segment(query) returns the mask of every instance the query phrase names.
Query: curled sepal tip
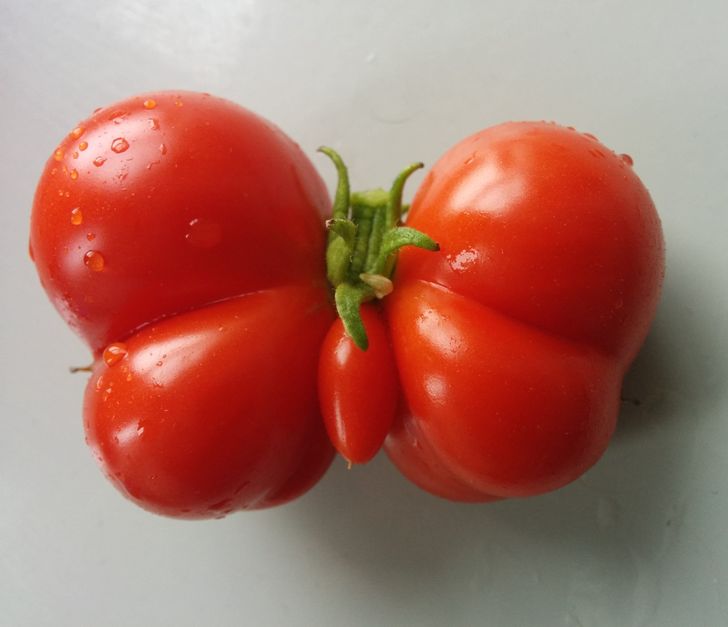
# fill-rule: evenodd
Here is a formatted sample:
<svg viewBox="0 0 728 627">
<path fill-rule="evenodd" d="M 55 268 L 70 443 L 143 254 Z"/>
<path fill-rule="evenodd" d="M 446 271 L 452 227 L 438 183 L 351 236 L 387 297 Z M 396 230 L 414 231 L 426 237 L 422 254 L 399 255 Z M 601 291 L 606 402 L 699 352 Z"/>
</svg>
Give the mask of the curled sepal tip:
<svg viewBox="0 0 728 627">
<path fill-rule="evenodd" d="M 339 154 L 331 148 L 324 146 L 320 146 L 317 151 L 327 156 L 333 163 L 337 172 L 338 179 L 332 211 L 332 219 L 346 219 L 348 215 L 350 200 L 350 187 L 349 183 L 348 170 Z"/>
<path fill-rule="evenodd" d="M 403 170 L 395 179 L 390 190 L 389 197 L 389 203 L 387 221 L 388 228 L 393 228 L 398 224 L 401 218 L 403 209 L 402 198 L 404 186 L 409 177 L 416 171 L 424 167 L 423 162 L 418 162 L 412 164 Z"/>
</svg>

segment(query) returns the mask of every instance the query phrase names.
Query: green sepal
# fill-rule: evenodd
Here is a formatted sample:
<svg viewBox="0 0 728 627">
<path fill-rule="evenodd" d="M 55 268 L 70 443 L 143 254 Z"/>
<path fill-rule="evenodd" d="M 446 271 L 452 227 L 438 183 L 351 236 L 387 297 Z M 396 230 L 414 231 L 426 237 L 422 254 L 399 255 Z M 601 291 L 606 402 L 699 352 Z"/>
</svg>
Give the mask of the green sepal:
<svg viewBox="0 0 728 627">
<path fill-rule="evenodd" d="M 336 287 L 335 294 L 335 302 L 337 311 L 341 319 L 347 334 L 360 349 L 366 351 L 368 347 L 368 338 L 366 332 L 360 313 L 360 307 L 363 301 L 370 300 L 373 296 L 373 291 L 369 286 L 363 285 L 353 285 L 349 283 L 342 283 Z"/>
<path fill-rule="evenodd" d="M 322 147 L 318 150 L 327 155 L 335 165 L 338 175 L 338 181 L 332 211 L 332 219 L 327 221 L 328 239 L 326 258 L 328 280 L 335 289 L 334 296 L 337 311 L 349 336 L 360 349 L 367 350 L 368 338 L 360 314 L 361 304 L 374 298 L 385 298 L 392 290 L 391 276 L 397 259 L 397 252 L 401 247 L 409 245 L 432 251 L 440 250 L 438 244 L 426 235 L 410 227 L 399 226 L 403 212 L 410 208 L 402 203 L 403 188 L 410 174 L 423 167 L 423 163 L 414 163 L 403 170 L 396 178 L 388 191 L 381 188 L 351 193 L 347 169 L 340 156 L 332 148 Z"/>
<path fill-rule="evenodd" d="M 378 258 L 374 268 L 375 272 L 383 272 L 386 270 L 389 257 L 394 253 L 398 251 L 401 247 L 409 245 L 431 251 L 439 251 L 439 244 L 423 233 L 410 227 L 401 226 L 393 229 L 387 232 L 383 236 Z"/>
</svg>

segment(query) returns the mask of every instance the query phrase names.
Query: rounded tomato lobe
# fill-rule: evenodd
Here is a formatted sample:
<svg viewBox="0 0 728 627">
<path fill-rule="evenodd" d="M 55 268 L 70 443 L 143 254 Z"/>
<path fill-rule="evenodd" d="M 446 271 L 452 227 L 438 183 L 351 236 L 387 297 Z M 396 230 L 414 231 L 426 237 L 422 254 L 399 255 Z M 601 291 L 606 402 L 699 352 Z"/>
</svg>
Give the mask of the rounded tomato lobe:
<svg viewBox="0 0 728 627">
<path fill-rule="evenodd" d="M 664 270 L 664 246 L 659 220 L 650 196 L 631 168 L 631 159 L 613 153 L 592 136 L 547 123 L 508 123 L 485 130 L 457 144 L 437 162 L 414 197 L 407 224 L 427 234 L 441 245 L 439 254 L 408 248 L 399 254 L 394 293 L 384 301 L 404 400 L 386 444 L 387 452 L 402 472 L 421 487 L 446 498 L 469 501 L 536 494 L 566 485 L 595 463 L 606 448 L 617 418 L 622 377 L 644 340 L 658 302 Z"/>
<path fill-rule="evenodd" d="M 184 92 L 165 92 L 139 96 L 96 111 L 65 138 L 46 165 L 36 192 L 31 225 L 31 240 L 36 266 L 48 294 L 65 319 L 97 352 L 149 321 L 251 291 L 304 281 L 319 280 L 324 273 L 322 215 L 329 210 L 328 194 L 320 177 L 298 146 L 272 124 L 233 103 L 204 94 Z M 93 233 L 93 245 L 86 236 Z M 153 109 L 144 104 L 155 101 Z"/>
<path fill-rule="evenodd" d="M 441 252 L 435 256 L 415 249 L 402 250 L 395 279 L 400 283 L 418 279 L 431 281 L 548 332 L 616 352 L 623 363 L 630 363 L 643 340 L 657 306 L 664 269 L 664 247 L 659 219 L 647 190 L 624 160 L 590 136 L 554 124 L 520 122 L 491 127 L 464 140 L 447 152 L 432 169 L 416 194 L 407 223 L 439 241 Z"/>
<path fill-rule="evenodd" d="M 316 367 L 318 347 L 332 319 L 331 309 L 325 305 L 325 287 L 316 288 L 292 287 L 257 292 L 171 317 L 150 325 L 131 336 L 124 345 L 112 344 L 97 364 L 86 392 L 84 413 L 87 439 L 108 476 L 125 494 L 149 510 L 166 515 L 190 518 L 215 517 L 240 509 L 255 509 L 286 501 L 309 489 L 327 468 L 333 454 L 321 422 L 316 391 Z M 287 357 L 284 377 L 279 356 L 284 353 Z"/>
</svg>

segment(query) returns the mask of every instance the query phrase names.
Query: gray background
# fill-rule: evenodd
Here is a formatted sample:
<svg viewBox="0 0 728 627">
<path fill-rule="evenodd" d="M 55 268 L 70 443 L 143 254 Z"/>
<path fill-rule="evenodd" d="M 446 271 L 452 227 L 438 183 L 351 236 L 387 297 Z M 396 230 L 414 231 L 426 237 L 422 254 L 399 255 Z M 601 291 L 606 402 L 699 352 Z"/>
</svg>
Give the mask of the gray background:
<svg viewBox="0 0 728 627">
<path fill-rule="evenodd" d="M 728 189 L 728 18 L 724 2 L 345 2 L 184 1 L 158 0 L 19 2 L 0 0 L 0 355 L 0 624 L 11 626 L 376 625 L 715 626 L 728 624 L 728 394 L 728 295 L 725 206 Z M 624 394 L 641 399 L 641 406 L 624 405 L 617 437 L 601 462 L 583 478 L 559 492 L 534 499 L 483 506 L 450 505 L 417 490 L 396 473 L 385 458 L 348 473 L 340 460 L 314 490 L 294 504 L 272 511 L 234 515 L 222 521 L 188 523 L 154 517 L 127 503 L 106 483 L 84 445 L 80 413 L 84 376 L 69 376 L 67 366 L 86 363 L 89 355 L 48 304 L 27 255 L 28 218 L 37 176 L 58 140 L 93 109 L 137 92 L 161 88 L 202 90 L 230 98 L 272 119 L 300 143 L 332 184 L 331 167 L 314 149 L 323 142 L 340 150 L 350 164 L 357 189 L 386 183 L 401 166 L 419 158 L 429 163 L 464 135 L 506 119 L 553 119 L 593 133 L 615 150 L 631 154 L 661 213 L 667 242 L 668 272 L 662 304 L 647 344 L 627 380 Z"/>
</svg>

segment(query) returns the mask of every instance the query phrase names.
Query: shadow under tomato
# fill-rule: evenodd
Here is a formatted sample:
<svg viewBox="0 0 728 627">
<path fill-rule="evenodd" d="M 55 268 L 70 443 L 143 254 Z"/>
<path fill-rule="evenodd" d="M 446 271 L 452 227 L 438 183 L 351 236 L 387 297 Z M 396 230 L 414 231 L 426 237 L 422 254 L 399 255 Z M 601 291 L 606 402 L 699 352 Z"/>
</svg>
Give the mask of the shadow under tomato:
<svg viewBox="0 0 728 627">
<path fill-rule="evenodd" d="M 713 340 L 714 326 L 705 312 L 701 310 L 700 281 L 684 277 L 681 283 L 674 281 L 666 284 L 658 313 L 649 336 L 625 378 L 622 394 L 624 400 L 615 438 L 616 442 L 630 437 L 656 423 L 666 426 L 674 420 L 680 421 L 686 419 L 697 422 L 717 406 L 726 392 L 724 383 L 728 377 L 728 368 L 724 359 L 719 355 Z"/>
</svg>

